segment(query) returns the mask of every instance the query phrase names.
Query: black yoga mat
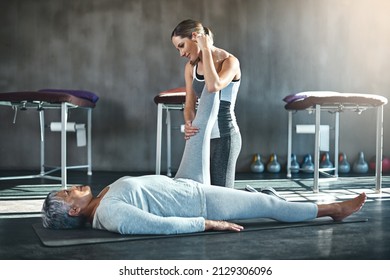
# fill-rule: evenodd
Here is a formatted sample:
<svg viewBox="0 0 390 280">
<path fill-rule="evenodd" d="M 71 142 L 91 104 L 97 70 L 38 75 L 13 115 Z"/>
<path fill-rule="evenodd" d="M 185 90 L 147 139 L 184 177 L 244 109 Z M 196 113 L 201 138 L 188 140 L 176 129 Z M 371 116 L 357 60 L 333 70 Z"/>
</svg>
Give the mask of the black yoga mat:
<svg viewBox="0 0 390 280">
<path fill-rule="evenodd" d="M 111 232 L 89 228 L 65 230 L 53 230 L 44 228 L 41 223 L 33 224 L 33 228 L 43 244 L 49 247 L 55 247 L 79 245 L 125 241 L 130 241 L 167 238 L 174 238 L 192 236 L 198 236 L 216 234 L 238 234 L 237 232 L 225 231 L 208 231 L 204 232 L 183 234 L 165 235 L 123 235 Z M 267 219 L 256 219 L 250 220 L 232 221 L 242 225 L 246 228 L 241 233 L 256 231 L 280 229 L 299 227 L 304 227 L 330 225 L 337 225 L 351 223 L 367 222 L 369 219 L 363 219 L 349 218 L 340 222 L 335 222 L 329 218 L 321 218 L 309 222 L 289 223 L 282 223 Z"/>
</svg>

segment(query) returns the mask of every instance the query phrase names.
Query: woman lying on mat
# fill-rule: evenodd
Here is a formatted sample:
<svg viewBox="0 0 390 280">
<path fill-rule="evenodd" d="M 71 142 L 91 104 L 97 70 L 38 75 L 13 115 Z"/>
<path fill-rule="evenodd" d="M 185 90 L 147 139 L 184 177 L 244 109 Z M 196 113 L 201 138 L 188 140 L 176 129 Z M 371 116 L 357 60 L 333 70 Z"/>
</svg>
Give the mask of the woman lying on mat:
<svg viewBox="0 0 390 280">
<path fill-rule="evenodd" d="M 244 227 L 227 221 L 232 220 L 258 218 L 268 218 L 284 222 L 295 222 L 311 220 L 317 217 L 329 216 L 338 222 L 362 208 L 366 198 L 365 192 L 348 201 L 319 205 L 309 202 L 289 202 L 278 198 L 274 196 L 261 193 L 253 193 L 235 189 L 217 187 L 203 184 L 187 179 L 173 179 L 163 175 L 149 175 L 137 177 L 122 177 L 102 190 L 98 196 L 94 197 L 89 186 L 74 186 L 68 189 L 49 193 L 43 205 L 43 227 L 56 229 L 79 228 L 90 222 L 93 228 L 126 234 L 173 234 L 197 232 L 208 230 L 222 230 L 241 231 Z"/>
</svg>

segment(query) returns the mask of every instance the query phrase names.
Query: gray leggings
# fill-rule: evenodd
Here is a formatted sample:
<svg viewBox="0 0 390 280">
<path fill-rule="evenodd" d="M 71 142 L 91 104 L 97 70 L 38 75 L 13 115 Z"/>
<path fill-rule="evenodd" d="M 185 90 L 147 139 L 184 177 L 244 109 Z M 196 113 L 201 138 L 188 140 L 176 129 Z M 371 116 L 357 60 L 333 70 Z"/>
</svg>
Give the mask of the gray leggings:
<svg viewBox="0 0 390 280">
<path fill-rule="evenodd" d="M 234 187 L 236 164 L 241 148 L 242 143 L 241 139 L 241 135 L 239 132 L 233 133 L 219 138 L 211 139 L 211 146 L 210 150 L 211 154 L 210 168 L 211 180 L 211 184 L 217 186 L 223 186 L 231 188 L 235 188 Z"/>
<path fill-rule="evenodd" d="M 227 188 L 216 187 L 214 186 L 202 185 L 206 198 L 206 205 L 207 213 L 205 218 L 213 220 L 227 220 L 259 218 L 268 218 L 284 222 L 294 222 L 310 220 L 316 218 L 318 211 L 318 207 L 316 204 L 309 202 L 288 202 L 277 198 L 273 196 L 260 193 L 254 193 Z"/>
</svg>

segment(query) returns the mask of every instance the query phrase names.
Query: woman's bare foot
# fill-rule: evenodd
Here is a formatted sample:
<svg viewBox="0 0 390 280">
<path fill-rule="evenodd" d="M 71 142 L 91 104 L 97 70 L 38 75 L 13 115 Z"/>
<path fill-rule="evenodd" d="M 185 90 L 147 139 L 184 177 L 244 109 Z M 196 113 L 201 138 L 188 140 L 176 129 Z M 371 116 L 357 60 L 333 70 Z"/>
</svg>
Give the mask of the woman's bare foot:
<svg viewBox="0 0 390 280">
<path fill-rule="evenodd" d="M 367 197 L 365 193 L 361 193 L 361 194 L 353 199 L 346 201 L 328 204 L 320 205 L 318 205 L 318 217 L 329 216 L 335 221 L 340 221 L 361 209 L 365 202 Z"/>
</svg>

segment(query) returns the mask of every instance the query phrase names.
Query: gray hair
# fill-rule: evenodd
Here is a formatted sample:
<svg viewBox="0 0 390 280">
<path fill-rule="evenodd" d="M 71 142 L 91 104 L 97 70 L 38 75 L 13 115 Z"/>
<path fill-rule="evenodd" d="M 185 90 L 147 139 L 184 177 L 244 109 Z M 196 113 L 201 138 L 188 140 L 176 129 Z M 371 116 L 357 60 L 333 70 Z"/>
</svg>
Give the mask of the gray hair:
<svg viewBox="0 0 390 280">
<path fill-rule="evenodd" d="M 47 196 L 43 204 L 42 211 L 42 223 L 45 228 L 58 229 L 66 229 L 79 228 L 84 226 L 86 222 L 86 218 L 83 216 L 70 216 L 69 211 L 72 205 L 67 204 L 63 199 L 57 196 L 58 191 L 51 191 Z"/>
</svg>

